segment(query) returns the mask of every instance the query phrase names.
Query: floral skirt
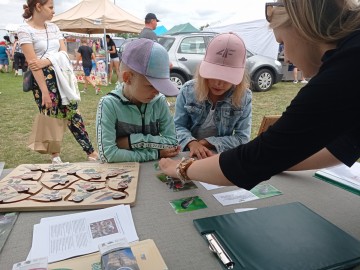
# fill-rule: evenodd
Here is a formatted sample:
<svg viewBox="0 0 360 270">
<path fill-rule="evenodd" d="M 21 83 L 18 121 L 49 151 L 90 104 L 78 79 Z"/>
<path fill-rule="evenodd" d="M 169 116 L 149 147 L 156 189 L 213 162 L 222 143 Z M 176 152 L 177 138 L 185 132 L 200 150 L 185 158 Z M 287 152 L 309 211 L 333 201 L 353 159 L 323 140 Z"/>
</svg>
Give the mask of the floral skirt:
<svg viewBox="0 0 360 270">
<path fill-rule="evenodd" d="M 34 81 L 33 92 L 35 101 L 41 113 L 46 114 L 52 117 L 64 119 L 64 118 L 68 120 L 68 127 L 74 137 L 88 155 L 95 151 L 91 143 L 82 118 L 78 110 L 78 103 L 76 102 L 71 103 L 68 105 L 61 105 L 61 97 L 58 88 L 54 68 L 50 66 L 43 68 L 43 71 L 45 78 L 50 97 L 52 101 L 52 109 L 47 109 L 42 106 L 42 93 L 35 79 Z"/>
</svg>

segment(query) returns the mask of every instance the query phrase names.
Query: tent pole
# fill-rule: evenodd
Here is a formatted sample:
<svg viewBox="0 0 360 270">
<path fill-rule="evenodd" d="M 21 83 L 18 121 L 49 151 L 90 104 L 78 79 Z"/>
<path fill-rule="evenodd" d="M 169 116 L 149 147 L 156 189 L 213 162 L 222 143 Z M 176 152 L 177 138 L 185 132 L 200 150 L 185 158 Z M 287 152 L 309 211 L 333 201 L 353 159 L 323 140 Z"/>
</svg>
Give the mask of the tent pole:
<svg viewBox="0 0 360 270">
<path fill-rule="evenodd" d="M 107 76 L 108 79 L 109 70 L 108 61 L 108 51 L 106 37 L 106 28 L 104 28 L 104 40 L 105 56 L 105 68 Z M 109 83 L 108 81 L 107 83 Z M 111 78 L 110 79 L 111 81 Z"/>
</svg>

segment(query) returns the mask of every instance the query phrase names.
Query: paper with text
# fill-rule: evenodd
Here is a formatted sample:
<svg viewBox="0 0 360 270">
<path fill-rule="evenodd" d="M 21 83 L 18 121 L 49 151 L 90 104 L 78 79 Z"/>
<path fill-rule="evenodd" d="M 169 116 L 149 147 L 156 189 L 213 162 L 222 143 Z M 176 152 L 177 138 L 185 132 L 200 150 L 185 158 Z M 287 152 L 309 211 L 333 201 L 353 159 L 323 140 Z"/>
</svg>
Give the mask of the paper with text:
<svg viewBox="0 0 360 270">
<path fill-rule="evenodd" d="M 68 215 L 46 218 L 42 219 L 40 223 L 34 226 L 33 239 L 32 247 L 27 259 L 47 256 L 50 263 L 69 258 L 98 251 L 98 245 L 102 243 L 110 241 L 117 238 L 125 237 L 129 243 L 139 240 L 134 225 L 129 206 L 120 205 L 114 207 Z"/>
</svg>

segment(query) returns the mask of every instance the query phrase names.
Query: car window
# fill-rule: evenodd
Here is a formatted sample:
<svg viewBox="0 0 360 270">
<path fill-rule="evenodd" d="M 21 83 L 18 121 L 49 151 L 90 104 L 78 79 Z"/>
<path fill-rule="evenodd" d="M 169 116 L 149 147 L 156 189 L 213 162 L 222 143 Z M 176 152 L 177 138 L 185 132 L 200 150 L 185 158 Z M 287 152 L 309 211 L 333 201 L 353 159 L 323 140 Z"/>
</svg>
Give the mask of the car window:
<svg viewBox="0 0 360 270">
<path fill-rule="evenodd" d="M 162 37 L 158 37 L 158 43 L 164 47 L 168 52 L 175 41 L 175 38 Z"/>
<path fill-rule="evenodd" d="M 206 50 L 206 47 L 204 38 L 199 36 L 197 37 L 188 37 L 183 39 L 180 44 L 177 52 L 179 53 L 194 54 L 200 54 L 204 55 Z"/>
<path fill-rule="evenodd" d="M 121 53 L 124 51 L 125 47 L 130 41 L 126 41 L 120 46 L 119 51 Z"/>
<path fill-rule="evenodd" d="M 124 43 L 125 39 L 113 39 L 113 40 L 115 44 L 116 48 L 118 48 Z"/>
</svg>

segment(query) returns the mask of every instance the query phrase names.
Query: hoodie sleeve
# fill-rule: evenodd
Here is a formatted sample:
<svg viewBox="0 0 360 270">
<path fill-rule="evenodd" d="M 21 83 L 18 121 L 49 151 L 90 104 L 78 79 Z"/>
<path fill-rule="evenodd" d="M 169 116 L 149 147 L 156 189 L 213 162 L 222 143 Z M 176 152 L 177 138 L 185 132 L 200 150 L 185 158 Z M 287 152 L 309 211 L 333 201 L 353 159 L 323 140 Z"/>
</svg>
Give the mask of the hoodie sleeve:
<svg viewBox="0 0 360 270">
<path fill-rule="evenodd" d="M 131 150 L 121 149 L 117 147 L 116 142 L 116 131 L 115 126 L 117 121 L 115 112 L 109 96 L 104 96 L 99 102 L 96 118 L 96 130 L 98 147 L 100 159 L 103 162 L 113 163 L 118 162 L 141 162 L 158 159 L 158 151 L 155 149 L 139 149 Z"/>
<path fill-rule="evenodd" d="M 176 146 L 178 145 L 173 118 L 170 112 L 165 96 L 161 96 L 156 103 L 153 108 L 158 116 L 157 127 L 159 135 L 153 135 L 149 134 L 145 135 L 140 133 L 132 134 L 130 136 L 130 143 L 132 149 L 142 149 L 146 148 L 155 149 L 164 149 Z"/>
</svg>

